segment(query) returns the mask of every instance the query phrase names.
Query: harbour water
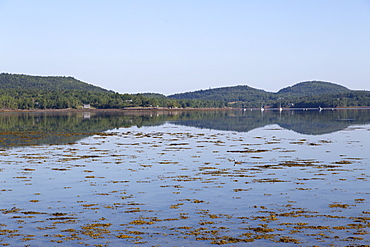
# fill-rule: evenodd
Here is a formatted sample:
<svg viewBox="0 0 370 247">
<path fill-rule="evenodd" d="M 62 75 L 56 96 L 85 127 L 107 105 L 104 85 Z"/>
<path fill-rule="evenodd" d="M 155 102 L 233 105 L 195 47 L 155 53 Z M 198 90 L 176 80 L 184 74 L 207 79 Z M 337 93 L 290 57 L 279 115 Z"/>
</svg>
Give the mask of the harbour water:
<svg viewBox="0 0 370 247">
<path fill-rule="evenodd" d="M 212 246 L 216 244 L 227 246 L 292 246 L 353 246 L 370 244 L 370 148 L 370 110 L 279 111 L 230 111 L 198 111 L 99 113 L 5 113 L 0 116 L 0 246 Z"/>
</svg>

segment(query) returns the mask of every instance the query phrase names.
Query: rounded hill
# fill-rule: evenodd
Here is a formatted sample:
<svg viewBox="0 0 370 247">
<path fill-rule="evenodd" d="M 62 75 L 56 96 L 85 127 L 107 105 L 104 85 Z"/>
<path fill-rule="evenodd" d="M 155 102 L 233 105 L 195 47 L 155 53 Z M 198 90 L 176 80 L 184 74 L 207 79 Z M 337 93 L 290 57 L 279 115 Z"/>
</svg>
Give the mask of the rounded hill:
<svg viewBox="0 0 370 247">
<path fill-rule="evenodd" d="M 67 90 L 81 90 L 95 92 L 109 92 L 108 90 L 80 81 L 72 77 L 58 76 L 34 76 L 26 75 L 12 74 L 2 73 L 0 76 L 0 89 L 12 89 L 31 90 L 35 89 L 40 90 L 56 91 Z"/>
<path fill-rule="evenodd" d="M 296 96 L 306 96 L 322 94 L 329 94 L 346 93 L 351 91 L 351 90 L 343 86 L 336 84 L 328 82 L 318 81 L 304 81 L 306 82 L 301 82 L 289 87 L 284 88 L 278 91 L 277 94 Z"/>
<path fill-rule="evenodd" d="M 268 98 L 272 96 L 272 93 L 267 92 L 263 90 L 257 89 L 244 85 L 239 85 L 237 86 L 217 88 L 213 89 L 201 90 L 190 92 L 176 94 L 168 96 L 169 98 L 176 99 L 181 99 L 204 100 L 214 100 L 230 102 L 243 101 L 247 102 L 257 100 L 257 101 L 263 98 Z"/>
</svg>

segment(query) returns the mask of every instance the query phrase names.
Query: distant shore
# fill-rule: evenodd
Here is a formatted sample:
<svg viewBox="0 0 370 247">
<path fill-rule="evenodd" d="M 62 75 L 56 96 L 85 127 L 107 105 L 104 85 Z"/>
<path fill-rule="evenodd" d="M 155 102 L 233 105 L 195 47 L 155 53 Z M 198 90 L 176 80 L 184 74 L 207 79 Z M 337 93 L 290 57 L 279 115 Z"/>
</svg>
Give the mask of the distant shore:
<svg viewBox="0 0 370 247">
<path fill-rule="evenodd" d="M 129 108 L 125 108 L 115 109 L 111 108 L 107 109 L 97 109 L 93 108 L 85 109 L 80 109 L 82 108 L 76 109 L 69 108 L 65 109 L 0 109 L 0 112 L 5 113 L 18 112 L 22 113 L 41 112 L 118 112 L 139 111 L 219 111 L 232 110 L 236 110 L 239 108 L 169 108 L 141 107 L 131 107 Z"/>
<path fill-rule="evenodd" d="M 305 111 L 320 110 L 324 111 L 325 110 L 340 110 L 363 109 L 370 109 L 370 106 L 364 106 L 362 107 L 333 107 L 311 108 L 268 108 L 270 107 L 262 108 L 163 108 L 157 107 L 159 108 L 153 107 L 135 107 L 116 109 L 94 109 L 96 108 L 82 109 L 83 108 L 75 109 L 70 108 L 64 109 L 0 109 L 0 112 L 5 113 L 17 112 L 21 113 L 42 112 L 117 112 L 140 111 L 217 111 L 240 110 L 249 110 L 251 111 L 256 110 L 279 111 L 295 111 L 300 110 Z"/>
</svg>

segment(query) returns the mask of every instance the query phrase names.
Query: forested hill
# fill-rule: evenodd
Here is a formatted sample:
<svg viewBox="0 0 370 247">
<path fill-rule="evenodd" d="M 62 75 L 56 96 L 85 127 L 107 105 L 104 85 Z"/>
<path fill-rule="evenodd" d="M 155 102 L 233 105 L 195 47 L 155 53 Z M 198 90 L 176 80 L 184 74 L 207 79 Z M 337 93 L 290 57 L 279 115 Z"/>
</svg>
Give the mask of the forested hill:
<svg viewBox="0 0 370 247">
<path fill-rule="evenodd" d="M 276 99 L 282 97 L 301 97 L 313 95 L 330 94 L 346 93 L 351 92 L 351 90 L 343 86 L 336 84 L 327 82 L 319 81 L 308 81 L 304 82 L 301 82 L 289 87 L 284 88 L 279 91 L 275 93 L 253 88 L 245 85 L 226 87 L 182 93 L 167 96 L 170 98 L 177 99 L 220 100 L 230 102 L 240 101 L 247 102 L 245 101 L 265 100 Z"/>
<path fill-rule="evenodd" d="M 305 82 L 301 82 L 289 87 L 284 88 L 276 93 L 257 89 L 247 86 L 237 86 L 212 89 L 169 95 L 168 98 L 180 100 L 184 99 L 191 100 L 211 100 L 224 102 L 231 107 L 260 107 L 263 105 L 269 107 L 320 107 L 337 107 L 360 106 L 370 106 L 370 91 L 359 91 L 351 90 L 343 86 L 333 83 L 321 81 L 307 81 Z"/>
<path fill-rule="evenodd" d="M 370 91 L 355 91 L 333 83 L 316 81 L 304 82 L 282 89 L 278 93 L 269 92 L 243 85 L 239 86 L 218 88 L 184 93 L 167 96 L 156 93 L 130 94 L 119 94 L 78 80 L 72 77 L 40 76 L 19 75 L 2 73 L 0 77 L 0 110 L 15 109 L 61 109 L 72 108 L 76 109 L 86 107 L 105 109 L 112 108 L 146 107 L 157 108 L 208 108 L 239 107 L 243 108 L 256 107 L 296 107 L 300 108 L 315 107 L 347 107 L 370 106 Z"/>
<path fill-rule="evenodd" d="M 210 100 L 217 100 L 231 102 L 243 101 L 244 102 L 259 101 L 262 99 L 270 99 L 274 98 L 273 93 L 270 93 L 263 90 L 257 89 L 244 85 L 238 85 L 240 86 L 226 87 L 216 88 L 214 89 L 202 90 L 171 95 L 167 97 L 177 99 L 187 99 Z"/>
<path fill-rule="evenodd" d="M 18 89 L 25 90 L 48 90 L 52 91 L 71 90 L 81 90 L 93 92 L 109 92 L 108 90 L 86 83 L 78 80 L 72 77 L 52 76 L 34 76 L 26 75 L 10 74 L 2 73 L 0 76 L 0 89 Z"/>
<path fill-rule="evenodd" d="M 101 109 L 116 109 L 138 107 L 145 107 L 184 108 L 188 107 L 197 108 L 216 108 L 225 107 L 228 103 L 205 100 L 178 100 L 170 99 L 161 94 L 147 93 L 143 95 L 139 94 L 121 94 L 82 82 L 72 77 L 40 76 L 35 76 L 11 74 L 2 73 L 0 76 L 0 110 L 19 109 L 76 109 L 86 107 Z"/>
<path fill-rule="evenodd" d="M 351 90 L 343 86 L 336 84 L 328 82 L 318 81 L 308 81 L 304 82 L 301 82 L 289 87 L 284 88 L 276 93 L 280 95 L 299 96 L 299 97 L 306 96 L 322 94 L 332 94 L 347 93 L 351 91 Z"/>
</svg>

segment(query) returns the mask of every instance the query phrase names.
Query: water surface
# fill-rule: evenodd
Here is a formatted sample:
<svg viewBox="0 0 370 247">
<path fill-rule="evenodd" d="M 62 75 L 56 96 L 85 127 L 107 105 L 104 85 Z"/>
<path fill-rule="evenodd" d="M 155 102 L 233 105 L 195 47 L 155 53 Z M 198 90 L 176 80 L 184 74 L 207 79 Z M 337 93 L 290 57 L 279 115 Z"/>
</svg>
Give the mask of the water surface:
<svg viewBox="0 0 370 247">
<path fill-rule="evenodd" d="M 0 116 L 1 159 L 0 164 L 0 245 L 21 246 L 194 246 L 210 246 L 216 244 L 228 246 L 256 245 L 260 246 L 289 245 L 333 245 L 338 246 L 369 245 L 370 209 L 369 204 L 370 112 L 365 110 L 306 112 L 301 111 L 265 112 L 233 111 L 197 112 L 151 112 L 112 114 L 75 113 L 53 114 L 38 113 L 20 114 L 4 114 Z"/>
</svg>

